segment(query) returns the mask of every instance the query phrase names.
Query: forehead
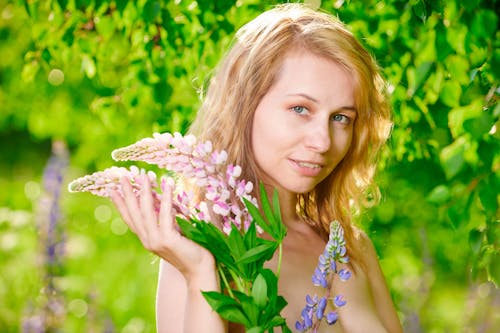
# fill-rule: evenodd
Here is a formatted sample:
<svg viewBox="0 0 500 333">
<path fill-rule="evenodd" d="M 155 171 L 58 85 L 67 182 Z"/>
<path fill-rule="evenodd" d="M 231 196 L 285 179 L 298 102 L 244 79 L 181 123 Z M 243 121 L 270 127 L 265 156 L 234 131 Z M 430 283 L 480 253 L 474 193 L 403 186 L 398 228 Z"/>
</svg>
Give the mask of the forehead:
<svg viewBox="0 0 500 333">
<path fill-rule="evenodd" d="M 296 93 L 302 93 L 316 97 L 318 100 L 331 103 L 333 99 L 349 104 L 353 104 L 354 92 L 354 82 L 351 76 L 344 66 L 335 61 L 305 50 L 286 53 L 273 81 L 268 93 L 277 93 L 281 94 Z"/>
</svg>

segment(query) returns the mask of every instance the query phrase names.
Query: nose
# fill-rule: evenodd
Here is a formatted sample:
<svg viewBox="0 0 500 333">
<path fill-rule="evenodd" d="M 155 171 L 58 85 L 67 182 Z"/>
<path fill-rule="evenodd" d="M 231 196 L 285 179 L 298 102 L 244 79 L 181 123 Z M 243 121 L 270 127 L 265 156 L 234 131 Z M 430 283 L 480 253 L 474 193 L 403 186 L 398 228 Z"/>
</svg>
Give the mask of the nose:
<svg viewBox="0 0 500 333">
<path fill-rule="evenodd" d="M 331 144 L 331 136 L 329 123 L 325 124 L 321 124 L 315 123 L 317 124 L 312 124 L 308 130 L 306 142 L 308 148 L 318 153 L 323 153 L 327 152 L 330 148 Z"/>
</svg>

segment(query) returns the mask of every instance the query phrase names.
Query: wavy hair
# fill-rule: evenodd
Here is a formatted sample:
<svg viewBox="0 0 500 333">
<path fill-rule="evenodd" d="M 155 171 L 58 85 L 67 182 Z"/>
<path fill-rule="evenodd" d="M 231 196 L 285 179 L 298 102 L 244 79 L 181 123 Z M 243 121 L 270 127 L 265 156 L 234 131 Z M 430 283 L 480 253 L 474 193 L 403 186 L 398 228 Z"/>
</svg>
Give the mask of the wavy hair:
<svg viewBox="0 0 500 333">
<path fill-rule="evenodd" d="M 354 245 L 358 234 L 351 221 L 353 212 L 365 203 L 369 190 L 373 199 L 378 199 L 378 192 L 373 180 L 378 154 L 388 137 L 391 126 L 391 114 L 385 93 L 385 85 L 375 61 L 342 22 L 331 15 L 314 10 L 299 4 L 283 4 L 263 13 L 245 25 L 237 32 L 231 48 L 211 79 L 200 109 L 190 129 L 200 140 L 211 140 L 215 149 L 225 149 L 228 153 L 228 161 L 243 166 L 242 177 L 256 184 L 259 179 L 259 169 L 256 164 L 251 145 L 251 137 L 254 112 L 262 98 L 271 87 L 281 68 L 282 63 L 287 53 L 297 50 L 303 50 L 339 63 L 351 76 L 354 83 L 355 104 L 358 114 L 354 124 L 352 143 L 345 157 L 328 177 L 309 193 L 298 194 L 297 212 L 325 239 L 328 235 L 330 221 L 339 220 L 344 229 L 348 250 L 354 260 L 361 258 L 359 251 Z"/>
</svg>

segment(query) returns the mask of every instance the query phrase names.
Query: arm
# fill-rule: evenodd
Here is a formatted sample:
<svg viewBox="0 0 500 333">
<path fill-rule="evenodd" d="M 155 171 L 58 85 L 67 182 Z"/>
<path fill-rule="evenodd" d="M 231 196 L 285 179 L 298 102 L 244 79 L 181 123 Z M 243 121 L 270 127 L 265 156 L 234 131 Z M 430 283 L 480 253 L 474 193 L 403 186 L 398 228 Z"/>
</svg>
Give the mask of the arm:
<svg viewBox="0 0 500 333">
<path fill-rule="evenodd" d="M 350 279 L 346 281 L 340 281 L 336 275 L 333 284 L 334 294 L 342 294 L 347 302 L 345 306 L 339 309 L 339 315 L 341 324 L 346 332 L 401 333 L 402 329 L 391 298 L 373 246 L 368 237 L 362 233 L 359 240 L 365 262 L 365 266 L 355 265 L 355 269 L 350 268 L 353 274 Z"/>
<path fill-rule="evenodd" d="M 158 318 L 165 316 L 159 323 L 158 330 L 162 332 L 226 332 L 226 324 L 210 307 L 202 295 L 200 291 L 219 291 L 218 280 L 214 259 L 210 252 L 180 234 L 175 225 L 175 219 L 172 207 L 172 196 L 171 189 L 167 186 L 163 194 L 159 213 L 155 212 L 149 180 L 143 176 L 143 185 L 139 198 L 136 197 L 128 180 L 124 179 L 122 183 L 123 197 L 116 193 L 111 193 L 111 197 L 126 224 L 138 237 L 145 248 L 162 258 L 168 265 L 162 264 L 159 283 L 158 298 L 162 298 L 157 304 Z M 176 306 L 182 309 L 174 309 L 175 313 L 167 314 Z M 181 286 L 172 294 L 166 294 L 173 291 L 176 286 Z M 173 317 L 177 314 L 181 317 Z"/>
<path fill-rule="evenodd" d="M 186 282 L 183 276 L 176 268 L 166 261 L 161 258 L 157 291 L 156 304 L 157 333 L 172 333 L 183 332 L 183 320 L 179 320 L 179 318 L 184 318 L 187 295 L 187 289 Z"/>
</svg>

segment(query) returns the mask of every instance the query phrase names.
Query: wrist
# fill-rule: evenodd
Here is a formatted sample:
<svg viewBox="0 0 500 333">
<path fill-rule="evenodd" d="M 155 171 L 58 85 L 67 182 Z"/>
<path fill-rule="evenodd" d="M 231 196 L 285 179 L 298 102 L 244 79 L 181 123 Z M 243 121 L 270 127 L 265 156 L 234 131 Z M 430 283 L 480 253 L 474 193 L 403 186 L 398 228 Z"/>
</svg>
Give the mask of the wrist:
<svg viewBox="0 0 500 333">
<path fill-rule="evenodd" d="M 203 291 L 217 291 L 220 289 L 219 286 L 218 276 L 215 261 L 212 256 L 209 256 L 198 265 L 197 265 L 196 269 L 186 276 L 187 287 L 190 291 L 194 291 L 198 292 Z"/>
</svg>

